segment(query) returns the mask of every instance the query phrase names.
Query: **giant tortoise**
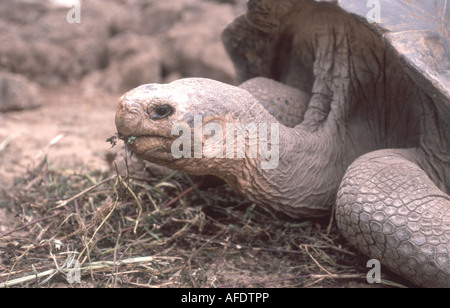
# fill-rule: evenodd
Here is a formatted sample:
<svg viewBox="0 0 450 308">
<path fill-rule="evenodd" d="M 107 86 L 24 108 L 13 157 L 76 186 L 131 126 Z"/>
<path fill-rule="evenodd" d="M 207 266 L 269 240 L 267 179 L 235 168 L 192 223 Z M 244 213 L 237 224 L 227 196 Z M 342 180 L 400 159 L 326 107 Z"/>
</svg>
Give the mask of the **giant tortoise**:
<svg viewBox="0 0 450 308">
<path fill-rule="evenodd" d="M 320 1 L 306 0 L 249 0 L 247 13 L 234 20 L 223 32 L 222 39 L 243 83 L 238 87 L 208 79 L 196 78 L 181 79 L 168 84 L 146 84 L 131 90 L 121 98 L 115 120 L 119 136 L 139 158 L 197 175 L 212 174 L 224 179 L 230 186 L 250 200 L 300 218 L 321 216 L 331 212 L 334 205 L 338 226 L 345 237 L 362 252 L 417 285 L 450 287 L 450 6 L 446 0 L 389 0 L 371 1 L 349 0 Z M 246 146 L 239 152 L 239 140 Z"/>
</svg>

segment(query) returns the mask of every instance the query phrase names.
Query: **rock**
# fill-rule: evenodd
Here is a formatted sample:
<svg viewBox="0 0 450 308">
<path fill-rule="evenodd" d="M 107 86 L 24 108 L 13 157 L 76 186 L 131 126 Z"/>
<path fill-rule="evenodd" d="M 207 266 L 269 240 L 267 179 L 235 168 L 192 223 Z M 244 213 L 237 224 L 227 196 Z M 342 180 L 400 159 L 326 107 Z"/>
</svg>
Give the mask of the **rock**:
<svg viewBox="0 0 450 308">
<path fill-rule="evenodd" d="M 136 29 L 116 34 L 107 44 L 107 56 L 108 66 L 100 73 L 96 73 L 85 79 L 84 84 L 88 87 L 92 84 L 102 87 L 109 91 L 120 93 L 144 83 L 169 82 L 176 78 L 197 76 L 217 79 L 225 82 L 234 83 L 234 69 L 225 51 L 220 38 L 220 34 L 225 25 L 237 15 L 232 5 L 196 0 L 170 0 L 166 1 L 151 1 L 141 4 L 141 14 L 136 16 L 135 23 L 140 26 Z"/>
<path fill-rule="evenodd" d="M 102 68 L 106 65 L 105 60 L 106 42 L 109 36 L 109 26 L 108 19 L 104 12 L 104 7 L 98 6 L 97 2 L 87 1 L 82 10 L 82 23 L 67 23 L 66 16 L 70 9 L 48 5 L 46 2 L 28 1 L 2 0 L 0 7 L 0 52 L 0 68 L 24 75 L 33 80 L 43 85 L 58 85 L 69 81 L 76 80 L 88 72 Z"/>
<path fill-rule="evenodd" d="M 180 0 L 167 0 L 165 1 L 151 1 L 143 6 L 141 16 L 139 29 L 141 34 L 153 36 L 157 34 L 163 34 L 172 28 L 175 24 L 181 20 L 186 3 L 192 1 Z"/>
<path fill-rule="evenodd" d="M 101 87 L 112 92 L 122 92 L 143 83 L 156 82 L 163 82 L 176 76 L 185 77 L 208 77 L 230 83 L 234 83 L 234 69 L 221 43 L 220 34 L 225 25 L 235 17 L 245 0 L 169 0 L 165 1 L 153 0 L 111 0 L 81 1 L 81 23 L 68 23 L 66 16 L 72 8 L 56 5 L 62 1 L 22 0 L 1 0 L 0 8 L 0 70 L 18 73 L 39 84 L 47 86 L 57 86 L 82 80 L 89 87 Z"/>
<path fill-rule="evenodd" d="M 161 58 L 163 55 L 160 43 L 158 39 L 129 32 L 117 35 L 110 40 L 107 45 L 107 56 L 110 64 L 106 69 L 102 71 L 96 79 L 89 78 L 85 83 L 93 82 L 105 89 L 114 93 L 121 93 L 144 83 L 158 83 L 162 82 L 162 77 Z"/>
<path fill-rule="evenodd" d="M 35 108 L 41 105 L 41 100 L 39 96 L 39 90 L 38 85 L 17 74 L 1 72 L 0 75 L 0 112 L 13 111 L 17 111 L 26 109 Z"/>
<path fill-rule="evenodd" d="M 226 53 L 220 38 L 220 34 L 223 29 L 236 15 L 231 6 L 227 4 L 220 4 L 190 0 L 183 0 L 183 10 L 181 16 L 181 20 L 173 27 L 168 31 L 166 44 L 167 52 L 163 62 L 168 74 L 176 70 L 186 77 L 204 77 L 218 80 L 229 83 L 235 83 L 234 75 L 235 75 L 233 66 Z M 179 2 L 179 0 L 172 0 L 166 2 Z"/>
</svg>

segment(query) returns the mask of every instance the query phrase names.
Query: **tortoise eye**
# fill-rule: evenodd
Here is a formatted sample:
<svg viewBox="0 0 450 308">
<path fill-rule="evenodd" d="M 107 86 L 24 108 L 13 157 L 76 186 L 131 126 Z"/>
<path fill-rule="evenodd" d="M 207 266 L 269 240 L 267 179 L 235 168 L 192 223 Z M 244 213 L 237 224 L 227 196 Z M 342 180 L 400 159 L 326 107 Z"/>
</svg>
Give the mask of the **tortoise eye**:
<svg viewBox="0 0 450 308">
<path fill-rule="evenodd" d="M 152 110 L 154 111 L 150 114 L 150 118 L 154 120 L 162 119 L 169 116 L 173 114 L 174 111 L 172 106 L 168 105 L 159 105 L 161 106 L 157 106 Z"/>
</svg>

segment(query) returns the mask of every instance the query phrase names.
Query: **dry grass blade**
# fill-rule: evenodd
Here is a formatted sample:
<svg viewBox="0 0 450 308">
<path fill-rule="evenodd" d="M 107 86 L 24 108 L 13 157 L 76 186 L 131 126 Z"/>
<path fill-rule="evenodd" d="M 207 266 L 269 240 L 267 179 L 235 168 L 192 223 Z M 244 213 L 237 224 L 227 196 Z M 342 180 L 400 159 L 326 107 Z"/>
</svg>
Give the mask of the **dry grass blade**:
<svg viewBox="0 0 450 308">
<path fill-rule="evenodd" d="M 17 132 L 12 134 L 7 137 L 1 142 L 0 143 L 0 153 L 5 150 L 10 143 L 15 139 L 19 137 L 23 132 L 24 131 L 19 131 Z"/>
<path fill-rule="evenodd" d="M 66 206 L 67 205 L 75 200 L 79 198 L 100 186 L 108 182 L 113 179 L 116 176 L 112 175 L 110 176 L 104 180 L 86 189 L 72 197 L 66 200 L 60 200 L 56 202 L 57 206 L 57 208 Z"/>
<path fill-rule="evenodd" d="M 78 268 L 81 275 L 86 272 L 94 270 L 105 270 L 105 271 L 114 267 L 117 267 L 129 265 L 135 265 L 145 267 L 148 263 L 152 263 L 156 260 L 174 260 L 178 258 L 172 257 L 160 257 L 148 256 L 146 257 L 141 257 L 125 259 L 117 262 L 113 261 L 101 261 L 93 262 L 86 266 L 82 266 Z M 68 266 L 67 267 L 68 263 L 64 263 L 62 267 L 41 272 L 15 279 L 6 282 L 0 283 L 0 288 L 10 287 L 27 282 L 35 280 L 42 278 L 51 276 L 57 273 L 61 273 L 66 275 L 74 271 L 74 268 Z"/>
</svg>

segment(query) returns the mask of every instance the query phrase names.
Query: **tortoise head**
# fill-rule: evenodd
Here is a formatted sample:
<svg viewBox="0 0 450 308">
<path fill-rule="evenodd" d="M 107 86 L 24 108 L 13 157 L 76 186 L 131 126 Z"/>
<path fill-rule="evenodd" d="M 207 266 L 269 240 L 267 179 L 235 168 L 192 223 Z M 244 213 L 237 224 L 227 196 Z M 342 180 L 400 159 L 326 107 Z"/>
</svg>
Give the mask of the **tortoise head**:
<svg viewBox="0 0 450 308">
<path fill-rule="evenodd" d="M 237 124 L 243 124 L 243 128 L 254 123 L 256 128 L 259 123 L 276 122 L 251 94 L 245 90 L 209 79 L 189 78 L 175 81 L 169 84 L 148 84 L 140 86 L 128 92 L 121 97 L 115 119 L 119 137 L 124 140 L 127 147 L 140 158 L 175 169 L 181 170 L 194 174 L 221 174 L 228 173 L 229 168 L 235 169 L 245 160 L 251 159 L 245 152 L 240 156 L 227 154 L 226 134 L 227 130 L 233 133 L 239 128 Z"/>
</svg>

